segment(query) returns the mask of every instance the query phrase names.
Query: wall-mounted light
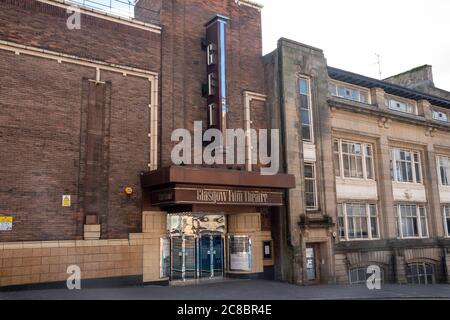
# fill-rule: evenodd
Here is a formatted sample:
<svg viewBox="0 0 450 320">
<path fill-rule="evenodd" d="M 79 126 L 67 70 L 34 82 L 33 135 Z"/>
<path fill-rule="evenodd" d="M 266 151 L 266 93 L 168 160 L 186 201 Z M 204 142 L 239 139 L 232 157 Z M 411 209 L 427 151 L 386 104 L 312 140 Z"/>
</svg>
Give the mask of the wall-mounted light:
<svg viewBox="0 0 450 320">
<path fill-rule="evenodd" d="M 129 196 L 133 194 L 133 188 L 131 187 L 125 187 L 124 190 L 125 194 Z"/>
</svg>

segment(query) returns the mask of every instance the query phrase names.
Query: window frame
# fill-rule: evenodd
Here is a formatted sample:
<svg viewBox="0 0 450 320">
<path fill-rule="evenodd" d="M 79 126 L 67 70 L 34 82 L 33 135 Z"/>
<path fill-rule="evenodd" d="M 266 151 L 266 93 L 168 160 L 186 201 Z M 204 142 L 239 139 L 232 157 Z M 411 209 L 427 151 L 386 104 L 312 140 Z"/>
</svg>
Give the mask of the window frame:
<svg viewBox="0 0 450 320">
<path fill-rule="evenodd" d="M 396 221 L 397 227 L 398 239 L 426 239 L 430 238 L 429 226 L 428 219 L 428 213 L 424 204 L 408 204 L 402 203 L 404 204 L 399 204 L 395 205 Z M 401 211 L 401 207 L 407 207 L 405 206 L 411 207 L 415 207 L 416 216 L 415 214 L 416 223 L 418 234 L 418 236 L 403 236 L 403 228 Z M 422 218 L 420 208 L 423 208 L 424 215 L 425 221 L 426 233 L 426 237 L 422 233 L 423 229 L 422 222 Z M 409 216 L 405 218 L 410 218 Z"/>
<path fill-rule="evenodd" d="M 450 204 L 444 204 L 442 207 L 443 220 L 444 226 L 444 234 L 446 238 L 450 238 L 450 229 L 447 220 L 450 220 Z"/>
<path fill-rule="evenodd" d="M 311 178 L 307 178 L 305 174 L 303 174 L 304 178 L 305 187 L 304 191 L 305 195 L 305 207 L 306 211 L 317 211 L 319 207 L 318 202 L 317 181 L 316 163 L 314 162 L 305 161 L 304 164 L 304 171 L 303 173 L 305 173 L 305 167 L 307 166 L 311 166 L 313 171 L 313 177 Z M 308 207 L 306 204 L 306 180 L 311 181 L 313 182 L 314 190 L 314 198 L 315 206 L 313 207 Z"/>
<path fill-rule="evenodd" d="M 315 139 L 314 134 L 315 130 L 313 121 L 314 117 L 313 118 L 312 97 L 312 85 L 311 87 L 312 82 L 310 77 L 304 76 L 303 75 L 298 77 L 298 89 L 299 99 L 300 121 L 300 128 L 302 135 L 302 141 L 305 143 L 313 144 L 315 143 Z M 309 122 L 310 139 L 306 139 L 303 135 L 303 127 L 304 125 L 302 119 L 302 111 L 307 111 L 309 116 Z M 301 81 L 306 81 L 308 88 L 308 93 L 307 97 L 308 99 L 309 109 L 307 109 L 303 108 L 301 101 L 301 95 L 305 95 L 301 90 L 301 84 L 300 86 Z"/>
<path fill-rule="evenodd" d="M 335 171 L 335 177 L 338 177 L 342 179 L 350 179 L 372 181 L 376 181 L 375 174 L 375 161 L 374 148 L 373 144 L 364 142 L 359 142 L 345 139 L 337 138 L 333 138 L 333 153 L 334 157 L 338 152 L 339 160 L 339 171 L 341 175 L 337 176 Z M 354 177 L 346 177 L 344 167 L 344 160 L 343 143 L 350 144 L 360 144 L 362 152 L 361 151 L 362 161 L 362 170 L 363 176 L 362 178 Z M 369 173 L 367 169 L 367 159 L 371 159 L 371 171 L 372 178 L 369 178 Z M 370 147 L 372 155 L 367 157 L 366 153 L 366 147 Z M 335 143 L 338 142 L 338 151 L 335 150 Z M 349 153 L 345 154 L 353 155 Z"/>
<path fill-rule="evenodd" d="M 400 113 L 407 114 L 418 115 L 418 110 L 417 103 L 414 101 L 401 98 L 396 96 L 386 95 L 385 96 L 385 105 L 389 110 Z M 393 101 L 397 103 L 402 103 L 406 105 L 407 107 L 410 106 L 413 108 L 412 112 L 404 111 L 396 109 L 391 107 L 391 101 Z"/>
<path fill-rule="evenodd" d="M 328 84 L 328 93 L 334 97 L 356 102 L 370 105 L 371 103 L 371 97 L 370 92 L 371 91 L 366 88 L 357 86 L 343 82 L 334 80 L 330 81 L 329 79 Z M 339 87 L 345 88 L 343 89 L 346 90 L 353 90 L 358 92 L 358 100 L 350 99 L 345 97 L 345 93 L 343 97 L 339 95 Z M 330 89 L 330 86 L 334 86 L 336 89 L 333 95 Z M 361 101 L 361 96 L 365 96 L 365 101 Z"/>
<path fill-rule="evenodd" d="M 432 111 L 432 118 L 433 120 L 445 123 L 449 123 L 450 121 L 449 117 L 449 113 L 445 111 L 439 110 L 433 108 Z M 439 117 L 435 117 L 436 114 L 441 114 L 445 115 L 446 119 L 444 120 L 440 119 Z"/>
<path fill-rule="evenodd" d="M 433 264 L 426 262 L 413 262 L 408 264 L 407 264 L 405 269 L 405 274 L 407 281 L 408 284 L 429 285 L 435 284 L 436 281 L 435 276 L 435 267 Z M 410 274 L 410 269 L 413 265 L 417 266 L 421 266 L 423 269 L 424 273 Z M 425 283 L 415 283 L 409 281 L 414 277 L 417 277 L 419 280 L 422 275 L 425 279 Z M 427 266 L 431 267 L 432 274 L 427 274 Z M 428 276 L 430 275 L 432 280 L 430 284 L 428 281 Z"/>
<path fill-rule="evenodd" d="M 338 233 L 339 240 L 344 242 L 364 241 L 368 241 L 377 240 L 381 239 L 380 228 L 380 217 L 377 203 L 371 202 L 359 202 L 346 201 L 338 203 Z M 368 233 L 368 238 L 349 238 L 348 219 L 347 205 L 365 205 L 365 215 Z M 376 217 L 376 227 L 377 235 L 374 237 L 372 233 L 372 217 L 370 208 L 371 206 L 375 207 Z M 340 232 L 342 227 L 344 228 L 344 236 L 343 238 Z M 343 219 L 343 225 L 339 220 L 341 219 Z"/>
<path fill-rule="evenodd" d="M 424 181 L 422 163 L 422 156 L 421 152 L 417 150 L 399 147 L 391 147 L 390 151 L 391 165 L 391 176 L 393 181 L 397 183 L 414 184 L 423 185 Z M 398 175 L 398 171 L 397 162 L 402 162 L 411 163 L 411 171 L 413 178 L 413 182 L 407 181 L 400 181 Z M 396 150 L 405 152 L 409 152 L 411 155 L 411 159 L 410 161 L 398 159 L 398 161 L 396 157 Z M 417 177 L 418 179 L 416 168 L 416 164 L 418 164 L 420 181 L 419 183 Z M 419 162 L 415 162 L 415 155 L 418 155 Z"/>
<path fill-rule="evenodd" d="M 441 154 L 438 154 L 436 157 L 437 169 L 437 173 L 439 180 L 439 185 L 442 186 L 446 187 L 450 187 L 450 173 L 447 178 L 448 182 L 448 184 L 444 184 L 443 181 L 443 177 L 441 171 L 441 158 L 445 158 L 448 160 L 449 164 L 449 170 L 450 168 L 450 156 L 445 155 Z"/>
</svg>

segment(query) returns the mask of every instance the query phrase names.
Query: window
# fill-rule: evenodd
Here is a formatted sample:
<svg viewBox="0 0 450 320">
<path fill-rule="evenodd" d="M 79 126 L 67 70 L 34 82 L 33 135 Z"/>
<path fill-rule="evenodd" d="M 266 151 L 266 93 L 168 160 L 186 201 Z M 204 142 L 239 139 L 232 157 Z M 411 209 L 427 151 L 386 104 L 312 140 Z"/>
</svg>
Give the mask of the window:
<svg viewBox="0 0 450 320">
<path fill-rule="evenodd" d="M 422 177 L 420 153 L 416 151 L 401 149 L 391 149 L 391 171 L 393 180 L 399 182 L 422 183 Z"/>
<path fill-rule="evenodd" d="M 443 208 L 444 221 L 444 225 L 445 233 L 446 237 L 450 237 L 450 205 L 445 205 Z"/>
<path fill-rule="evenodd" d="M 211 96 L 215 95 L 217 92 L 217 87 L 216 74 L 214 73 L 210 73 L 208 76 L 208 95 Z"/>
<path fill-rule="evenodd" d="M 350 269 L 349 276 L 349 280 L 350 284 L 366 284 L 367 280 L 369 276 L 367 273 L 367 268 L 353 268 L 355 269 Z M 380 268 L 381 274 L 381 282 L 385 281 L 384 280 L 384 270 Z"/>
<path fill-rule="evenodd" d="M 431 264 L 425 263 L 413 263 L 407 265 L 406 275 L 408 283 L 413 284 L 433 284 L 434 282 L 434 274 L 433 267 Z"/>
<path fill-rule="evenodd" d="M 338 225 L 339 235 L 341 240 L 367 240 L 379 238 L 378 229 L 378 220 L 377 207 L 375 204 L 355 203 L 343 203 L 338 205 Z"/>
<path fill-rule="evenodd" d="M 350 100 L 364 103 L 368 103 L 368 91 L 359 90 L 348 86 L 341 85 L 334 83 L 330 83 L 329 86 L 329 92 L 332 96 L 336 96 L 342 98 Z"/>
<path fill-rule="evenodd" d="M 217 48 L 215 44 L 209 44 L 207 47 L 207 64 L 208 66 L 216 64 L 217 56 L 216 57 Z"/>
<path fill-rule="evenodd" d="M 440 178 L 440 184 L 446 186 L 450 186 L 450 158 L 445 156 L 438 156 L 438 170 L 439 170 L 438 174 Z"/>
<path fill-rule="evenodd" d="M 312 117 L 311 100 L 310 83 L 309 79 L 302 78 L 299 80 L 300 94 L 300 107 L 301 119 L 302 135 L 303 141 L 309 142 L 313 142 L 313 132 Z"/>
<path fill-rule="evenodd" d="M 385 105 L 390 109 L 396 111 L 405 113 L 416 114 L 416 108 L 412 104 L 404 102 L 391 98 L 386 98 L 385 101 Z"/>
<path fill-rule="evenodd" d="M 339 177 L 347 178 L 370 179 L 374 179 L 373 153 L 373 149 L 371 144 L 351 142 L 342 140 L 334 139 L 334 146 L 335 175 Z"/>
<path fill-rule="evenodd" d="M 434 120 L 442 121 L 444 122 L 448 122 L 448 114 L 444 112 L 433 110 L 432 112 L 432 116 Z"/>
<path fill-rule="evenodd" d="M 427 216 L 426 215 L 425 207 L 420 205 L 398 205 L 396 209 L 397 216 L 398 222 L 398 233 L 400 238 L 427 238 L 428 236 Z"/>
<path fill-rule="evenodd" d="M 305 191 L 305 195 L 306 209 L 309 210 L 316 210 L 317 208 L 317 192 L 316 179 L 315 164 L 313 163 L 305 163 L 304 166 Z"/>
</svg>

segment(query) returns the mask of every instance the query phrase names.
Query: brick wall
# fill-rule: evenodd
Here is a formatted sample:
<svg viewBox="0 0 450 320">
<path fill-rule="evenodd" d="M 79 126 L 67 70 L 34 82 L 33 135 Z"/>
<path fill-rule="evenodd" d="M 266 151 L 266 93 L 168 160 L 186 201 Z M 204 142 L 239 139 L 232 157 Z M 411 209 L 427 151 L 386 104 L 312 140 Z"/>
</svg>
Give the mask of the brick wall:
<svg viewBox="0 0 450 320">
<path fill-rule="evenodd" d="M 0 106 L 2 110 L 0 117 L 0 180 L 0 215 L 12 215 L 14 220 L 13 230 L 0 232 L 0 241 L 71 240 L 83 238 L 84 210 L 83 197 L 97 188 L 103 191 L 96 195 L 102 202 L 100 212 L 102 227 L 102 239 L 127 238 L 129 233 L 140 231 L 141 219 L 141 197 L 139 173 L 148 169 L 149 158 L 150 94 L 150 80 L 110 71 L 101 71 L 101 79 L 107 88 L 104 95 L 105 114 L 100 126 L 104 126 L 101 147 L 90 148 L 92 154 L 101 151 L 104 155 L 95 183 L 86 189 L 86 163 L 89 159 L 85 137 L 88 114 L 90 79 L 96 79 L 96 68 L 75 63 L 68 63 L 27 54 L 16 55 L 11 51 L 0 50 Z M 122 66 L 134 67 L 155 72 L 160 70 L 160 34 L 140 28 L 85 14 L 81 15 L 81 30 L 69 30 L 66 26 L 67 14 L 64 8 L 32 0 L 0 0 L 0 40 L 50 51 Z M 72 195 L 72 206 L 64 209 L 61 204 L 63 194 Z M 123 191 L 125 186 L 133 186 L 134 194 L 127 197 Z"/>
<path fill-rule="evenodd" d="M 160 34 L 146 30 L 83 14 L 81 16 L 81 30 L 69 30 L 66 25 L 69 15 L 66 9 L 32 0 L 0 0 L 0 40 L 8 41 L 24 45 L 31 46 L 81 57 L 150 70 L 158 72 L 160 64 Z"/>
<path fill-rule="evenodd" d="M 0 76 L 0 104 L 2 111 L 0 118 L 0 148 L 2 152 L 0 159 L 0 212 L 4 215 L 12 215 L 14 219 L 14 230 L 0 232 L 0 241 L 59 240 L 81 239 L 83 234 L 82 187 L 82 168 L 85 160 L 80 143 L 81 125 L 85 119 L 81 116 L 86 104 L 83 94 L 83 80 L 95 78 L 95 69 L 46 59 L 0 51 L 0 67 L 3 71 Z M 111 115 L 109 121 L 109 152 L 108 171 L 104 182 L 107 188 L 106 211 L 102 212 L 105 217 L 102 238 L 122 238 L 140 229 L 141 210 L 139 172 L 148 169 L 149 157 L 149 104 L 150 87 L 149 80 L 110 72 L 102 72 L 102 79 L 111 84 Z M 72 195 L 72 207 L 66 208 L 61 207 L 61 197 L 65 194 Z M 123 191 L 124 186 L 131 186 L 136 192 L 131 196 L 126 196 Z"/>
<path fill-rule="evenodd" d="M 228 118 L 228 128 L 243 128 L 244 111 L 243 102 L 243 91 L 248 90 L 264 94 L 264 78 L 262 62 L 261 21 L 260 11 L 246 6 L 238 6 L 233 0 L 217 0 L 213 1 L 191 0 L 170 0 L 163 2 L 160 17 L 163 29 L 162 40 L 162 59 L 161 138 L 161 158 L 162 166 L 171 165 L 170 155 L 173 144 L 170 140 L 173 129 L 182 128 L 193 130 L 194 121 L 201 121 L 205 123 L 207 119 L 206 108 L 206 99 L 201 96 L 201 85 L 206 82 L 206 53 L 201 48 L 201 38 L 205 36 L 204 24 L 210 20 L 217 14 L 228 16 L 230 20 L 227 27 L 227 64 L 229 111 Z M 153 0 L 140 0 L 144 2 Z"/>
</svg>

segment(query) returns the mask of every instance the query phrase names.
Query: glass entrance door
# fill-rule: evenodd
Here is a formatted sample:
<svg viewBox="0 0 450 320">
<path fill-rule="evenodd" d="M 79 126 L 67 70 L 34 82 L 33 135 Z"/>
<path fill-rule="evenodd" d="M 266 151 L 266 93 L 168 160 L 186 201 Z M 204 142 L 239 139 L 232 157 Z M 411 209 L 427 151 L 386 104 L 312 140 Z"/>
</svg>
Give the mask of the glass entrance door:
<svg viewBox="0 0 450 320">
<path fill-rule="evenodd" d="M 200 239 L 199 243 L 200 247 L 200 278 L 211 278 L 223 276 L 223 239 L 221 235 L 203 234 Z"/>
<path fill-rule="evenodd" d="M 171 280 L 181 280 L 194 279 L 196 274 L 195 243 L 195 237 L 193 236 L 181 235 L 183 236 L 171 236 L 171 255 L 172 267 Z"/>
</svg>

